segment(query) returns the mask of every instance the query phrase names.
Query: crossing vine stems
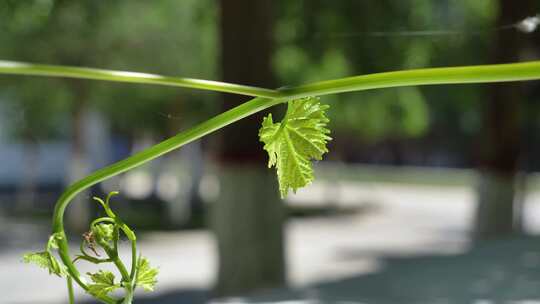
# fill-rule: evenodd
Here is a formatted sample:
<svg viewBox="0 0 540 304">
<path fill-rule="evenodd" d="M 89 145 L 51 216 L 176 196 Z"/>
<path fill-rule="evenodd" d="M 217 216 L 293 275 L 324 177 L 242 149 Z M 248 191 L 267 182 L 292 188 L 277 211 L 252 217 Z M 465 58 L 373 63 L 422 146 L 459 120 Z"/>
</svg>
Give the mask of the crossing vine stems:
<svg viewBox="0 0 540 304">
<path fill-rule="evenodd" d="M 57 201 L 54 211 L 52 227 L 53 233 L 44 252 L 38 257 L 30 255 L 24 258 L 31 261 L 45 257 L 42 261 L 53 274 L 67 276 L 71 303 L 73 300 L 72 281 L 104 303 L 131 303 L 135 287 L 139 284 L 149 290 L 153 288 L 157 271 L 149 266 L 147 260 L 137 256 L 135 233 L 111 210 L 109 203 L 110 195 L 105 201 L 98 199 L 108 216 L 95 220 L 90 227 L 98 246 L 104 250 L 108 257 L 104 259 L 93 256 L 81 248 L 82 254 L 73 260 L 69 252 L 68 242 L 64 229 L 63 217 L 67 206 L 78 193 L 106 179 L 127 171 L 246 117 L 276 105 L 304 99 L 296 108 L 308 104 L 317 108 L 318 118 L 309 117 L 316 112 L 306 108 L 303 113 L 297 113 L 297 119 L 303 120 L 312 119 L 314 129 L 326 122 L 324 114 L 313 102 L 304 100 L 312 97 L 346 92 L 395 87 L 446 84 L 485 83 L 536 80 L 540 80 L 540 61 L 490 65 L 419 69 L 371 74 L 330 80 L 276 90 L 213 81 L 171 77 L 152 74 L 76 67 L 35 64 L 0 60 L 0 74 L 25 75 L 75 78 L 171 86 L 239 94 L 255 97 L 232 109 L 222 113 L 149 148 L 111 165 L 98 170 L 69 186 Z M 80 274 L 74 264 L 77 260 L 85 260 L 96 264 L 110 262 L 116 265 L 122 276 L 121 283 L 115 283 L 112 274 L 101 271 L 90 275 L 94 284 L 89 284 Z M 117 243 L 120 233 L 125 234 L 132 244 L 131 270 L 128 272 L 122 261 L 118 259 Z M 115 299 L 109 296 L 108 292 L 117 288 L 124 288 L 125 294 L 122 299 Z M 59 265 L 51 254 L 51 249 L 57 249 L 63 265 Z M 286 119 L 275 127 L 281 130 L 287 123 Z M 93 246 L 92 240 L 84 240 L 86 245 Z M 271 144 L 279 141 L 266 138 Z M 304 151 L 308 158 L 310 151 Z M 290 141 L 281 140 L 289 145 Z M 102 289 L 96 288 L 99 283 Z M 280 162 L 277 158 L 278 170 Z"/>
</svg>

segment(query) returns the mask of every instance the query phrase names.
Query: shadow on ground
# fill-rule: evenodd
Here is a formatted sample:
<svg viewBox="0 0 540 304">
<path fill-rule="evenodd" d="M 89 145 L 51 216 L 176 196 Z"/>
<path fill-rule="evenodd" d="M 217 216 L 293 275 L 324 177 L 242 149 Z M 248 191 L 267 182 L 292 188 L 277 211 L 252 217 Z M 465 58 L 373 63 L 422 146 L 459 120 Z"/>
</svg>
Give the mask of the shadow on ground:
<svg viewBox="0 0 540 304">
<path fill-rule="evenodd" d="M 369 274 L 355 276 L 345 279 L 317 284 L 301 290 L 279 289 L 260 295 L 229 301 L 214 301 L 225 303 L 336 303 L 394 304 L 399 303 L 411 304 L 430 303 L 458 304 L 469 303 L 473 304 L 526 303 L 540 303 L 540 237 L 524 237 L 520 238 L 485 242 L 464 254 L 449 256 L 382 256 L 375 252 L 364 252 L 352 249 L 336 251 L 336 259 L 357 259 L 378 256 L 382 265 L 379 271 Z M 204 291 L 179 291 L 152 298 L 139 299 L 136 303 L 204 303 L 208 301 L 208 293 Z"/>
<path fill-rule="evenodd" d="M 134 303 L 139 304 L 185 304 L 198 304 L 207 303 L 210 301 L 209 292 L 204 290 L 192 289 L 186 289 L 184 290 L 178 290 L 176 291 L 163 293 L 158 296 L 153 297 L 149 295 L 136 297 Z M 98 302 L 85 302 L 85 304 L 98 304 Z"/>
<path fill-rule="evenodd" d="M 521 238 L 486 242 L 464 254 L 451 256 L 389 257 L 382 257 L 382 267 L 380 271 L 372 274 L 354 277 L 338 281 L 319 284 L 315 288 L 318 292 L 318 297 L 324 302 L 334 303 L 342 301 L 349 301 L 369 303 L 477 303 L 481 299 L 485 303 L 511 303 L 527 300 L 540 299 L 540 238 Z M 356 259 L 361 252 L 349 252 L 342 255 L 343 258 Z"/>
</svg>

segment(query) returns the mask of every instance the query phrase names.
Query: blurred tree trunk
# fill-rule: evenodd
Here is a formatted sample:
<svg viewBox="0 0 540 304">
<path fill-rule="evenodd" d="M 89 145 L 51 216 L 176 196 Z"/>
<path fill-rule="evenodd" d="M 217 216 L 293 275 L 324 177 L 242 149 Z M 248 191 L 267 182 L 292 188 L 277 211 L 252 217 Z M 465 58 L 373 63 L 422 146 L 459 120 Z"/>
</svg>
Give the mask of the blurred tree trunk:
<svg viewBox="0 0 540 304">
<path fill-rule="evenodd" d="M 478 205 L 476 213 L 474 237 L 480 239 L 504 236 L 510 234 L 521 226 L 516 220 L 514 204 L 516 196 L 517 169 L 520 152 L 520 113 L 522 93 L 522 87 L 520 83 L 490 84 L 487 101 L 483 113 L 483 129 L 481 143 L 481 156 L 478 191 Z M 495 41 L 493 48 L 494 63 L 504 63 L 518 61 L 523 42 L 521 35 L 514 30 L 502 30 L 496 32 Z M 497 27 L 515 23 L 527 16 L 528 12 L 525 8 L 530 1 L 499 0 L 499 14 L 497 20 Z"/>
<path fill-rule="evenodd" d="M 216 235 L 219 254 L 219 269 L 216 290 L 218 296 L 236 295 L 258 289 L 279 286 L 285 283 L 285 271 L 283 237 L 284 206 L 279 199 L 274 173 L 266 168 L 266 159 L 257 135 L 263 115 L 255 115 L 223 129 L 219 169 L 221 182 L 220 198 L 213 208 L 212 225 Z M 272 0 L 255 1 L 249 0 L 221 0 L 220 4 L 221 22 L 221 55 L 223 81 L 270 87 L 274 84 L 271 66 L 272 36 Z M 248 98 L 230 95 L 223 95 L 225 110 L 247 100 Z"/>
</svg>

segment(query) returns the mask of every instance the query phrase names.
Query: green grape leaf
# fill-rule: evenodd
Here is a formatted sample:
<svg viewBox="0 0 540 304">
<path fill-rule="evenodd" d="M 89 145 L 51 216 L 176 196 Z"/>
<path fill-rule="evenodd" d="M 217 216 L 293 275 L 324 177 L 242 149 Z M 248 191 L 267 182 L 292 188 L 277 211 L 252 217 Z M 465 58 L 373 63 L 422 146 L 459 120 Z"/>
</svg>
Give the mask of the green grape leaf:
<svg viewBox="0 0 540 304">
<path fill-rule="evenodd" d="M 113 240 L 114 226 L 113 224 L 96 224 L 98 225 L 93 225 L 91 229 L 94 234 L 97 238 L 102 240 L 106 242 L 112 241 Z"/>
<path fill-rule="evenodd" d="M 64 265 L 60 264 L 56 258 L 48 251 L 44 251 L 42 252 L 28 253 L 23 256 L 23 261 L 26 263 L 31 263 L 36 265 L 42 268 L 49 270 L 49 274 L 54 274 L 60 277 L 63 277 L 68 275 L 67 271 Z"/>
<path fill-rule="evenodd" d="M 153 291 L 155 286 L 157 282 L 157 275 L 160 271 L 156 268 L 151 268 L 148 259 L 144 258 L 145 257 L 140 257 L 138 262 L 136 284 L 141 287 L 146 291 Z"/>
<path fill-rule="evenodd" d="M 264 118 L 259 134 L 260 141 L 264 143 L 264 148 L 269 154 L 268 167 L 276 166 L 280 192 L 282 199 L 288 194 L 289 189 L 296 190 L 310 184 L 314 178 L 311 160 L 321 160 L 324 153 L 328 152 L 326 145 L 331 138 L 327 135 L 331 132 L 326 128 L 329 121 L 324 112 L 330 106 L 321 104 L 318 98 L 309 97 L 288 102 L 287 113 L 282 122 L 274 123 L 271 114 Z"/>
<path fill-rule="evenodd" d="M 88 292 L 92 295 L 96 297 L 103 297 L 115 290 L 121 287 L 120 284 L 114 284 L 115 277 L 113 273 L 109 271 L 100 270 L 96 273 L 87 273 L 90 277 L 90 279 L 95 283 L 91 284 L 88 284 Z"/>
</svg>

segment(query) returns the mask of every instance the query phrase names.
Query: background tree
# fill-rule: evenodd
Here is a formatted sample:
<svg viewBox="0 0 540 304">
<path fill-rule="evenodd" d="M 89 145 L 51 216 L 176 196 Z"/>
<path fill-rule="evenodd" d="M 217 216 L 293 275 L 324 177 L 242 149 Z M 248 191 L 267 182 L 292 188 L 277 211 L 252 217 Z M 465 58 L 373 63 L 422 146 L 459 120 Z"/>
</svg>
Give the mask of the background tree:
<svg viewBox="0 0 540 304">
<path fill-rule="evenodd" d="M 521 83 L 495 84 L 490 86 L 483 113 L 483 131 L 481 135 L 481 156 L 480 177 L 478 191 L 478 205 L 476 217 L 475 234 L 476 238 L 487 238 L 506 235 L 511 233 L 521 224 L 515 222 L 516 216 L 516 211 L 517 183 L 517 172 L 521 153 L 522 141 L 521 137 L 523 102 L 524 96 Z M 524 45 L 524 34 L 513 31 L 497 31 L 494 38 L 494 43 L 491 49 L 494 63 L 519 61 Z M 509 0 L 500 0 L 496 27 L 501 28 L 510 24 L 516 24 L 532 13 L 532 1 L 525 1 L 517 2 Z"/>
<path fill-rule="evenodd" d="M 267 160 L 257 136 L 263 115 L 255 115 L 225 128 L 222 134 L 219 173 L 221 177 L 221 192 L 219 201 L 214 205 L 212 224 L 217 240 L 219 256 L 219 269 L 216 290 L 219 295 L 233 295 L 258 289 L 279 286 L 285 283 L 285 269 L 283 236 L 284 206 L 279 200 L 274 171 L 268 169 L 263 165 Z M 273 10 L 271 0 L 256 1 L 246 0 L 221 0 L 220 6 L 221 52 L 222 80 L 229 82 L 268 87 L 273 87 L 274 83 L 271 65 L 271 56 L 273 48 Z M 230 108 L 245 100 L 236 96 L 223 95 L 224 109 Z"/>
</svg>

